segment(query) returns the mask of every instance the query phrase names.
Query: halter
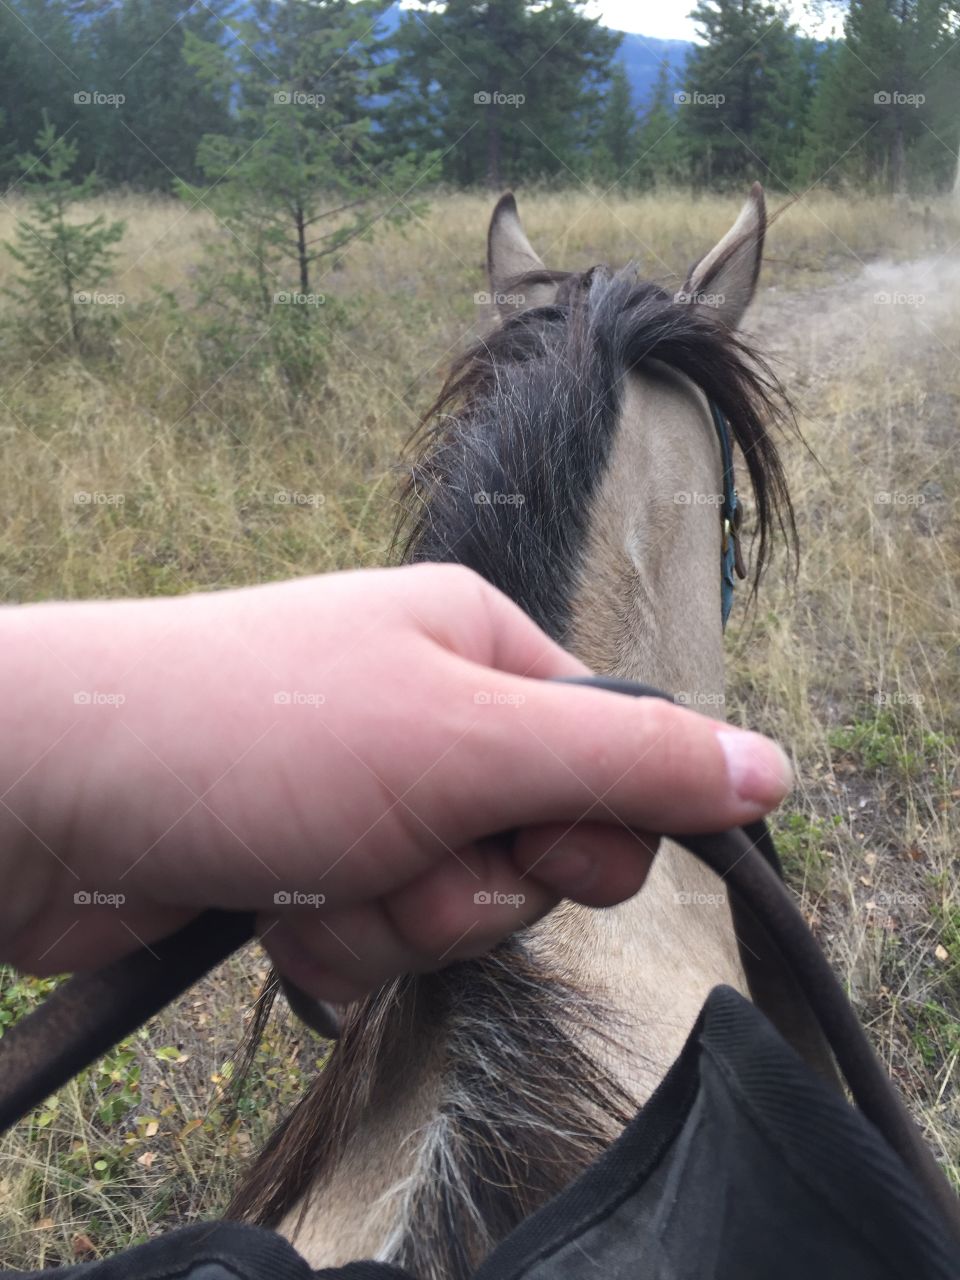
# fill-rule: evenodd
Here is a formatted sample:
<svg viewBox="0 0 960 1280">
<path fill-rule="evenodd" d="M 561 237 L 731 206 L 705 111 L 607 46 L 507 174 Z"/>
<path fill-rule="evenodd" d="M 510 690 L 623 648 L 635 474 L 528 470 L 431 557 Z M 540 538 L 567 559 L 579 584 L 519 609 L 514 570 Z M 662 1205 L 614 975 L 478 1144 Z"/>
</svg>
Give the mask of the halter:
<svg viewBox="0 0 960 1280">
<path fill-rule="evenodd" d="M 721 558 L 721 590 L 722 624 L 725 628 L 732 608 L 735 588 L 735 577 L 742 580 L 747 576 L 740 545 L 739 533 L 742 515 L 736 488 L 729 427 L 726 419 L 716 402 L 711 400 L 710 408 L 721 450 L 723 465 L 723 504 L 721 509 L 722 531 Z"/>
</svg>

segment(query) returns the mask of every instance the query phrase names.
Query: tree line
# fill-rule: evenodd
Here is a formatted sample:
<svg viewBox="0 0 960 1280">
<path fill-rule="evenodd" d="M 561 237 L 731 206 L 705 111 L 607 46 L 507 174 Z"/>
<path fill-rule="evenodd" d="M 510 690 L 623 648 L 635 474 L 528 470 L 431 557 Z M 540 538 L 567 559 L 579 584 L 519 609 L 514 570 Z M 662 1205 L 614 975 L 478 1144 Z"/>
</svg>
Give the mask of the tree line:
<svg viewBox="0 0 960 1280">
<path fill-rule="evenodd" d="M 78 176 L 94 174 L 101 184 L 167 192 L 252 179 L 268 184 L 271 167 L 304 190 L 320 184 L 358 214 L 315 253 L 363 231 L 370 196 L 397 183 L 504 186 L 519 181 L 595 181 L 637 188 L 659 183 L 730 187 L 754 179 L 785 190 L 815 182 L 898 192 L 944 189 L 954 182 L 960 133 L 960 0 L 853 0 L 847 5 L 842 39 L 818 42 L 802 35 L 783 7 L 760 0 L 699 0 L 693 12 L 701 37 L 681 70 L 663 66 L 648 102 L 636 104 L 617 52 L 621 38 L 587 15 L 584 0 L 449 0 L 402 12 L 377 0 L 261 0 L 212 6 L 177 0 L 13 0 L 0 7 L 0 186 L 18 183 L 42 128 L 70 138 Z M 299 226 L 301 259 L 306 261 L 310 227 Z"/>
</svg>

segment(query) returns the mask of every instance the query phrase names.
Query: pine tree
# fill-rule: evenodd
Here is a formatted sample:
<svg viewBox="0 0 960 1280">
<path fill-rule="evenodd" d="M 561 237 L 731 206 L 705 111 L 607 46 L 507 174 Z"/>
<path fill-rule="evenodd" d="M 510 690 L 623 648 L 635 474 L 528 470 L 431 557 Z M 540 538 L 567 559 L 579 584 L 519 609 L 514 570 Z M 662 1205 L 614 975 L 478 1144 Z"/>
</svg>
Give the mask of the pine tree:
<svg viewBox="0 0 960 1280">
<path fill-rule="evenodd" d="M 812 108 L 804 161 L 808 180 L 847 181 L 902 193 L 916 186 L 949 185 L 953 175 L 953 157 L 960 132 L 960 112 L 956 90 L 960 69 L 956 45 L 956 4 L 940 0 L 851 0 L 844 28 L 844 39 L 826 61 Z"/>
<path fill-rule="evenodd" d="M 664 62 L 660 66 L 649 104 L 642 117 L 637 137 L 637 157 L 634 170 L 637 184 L 645 186 L 683 181 L 689 172 L 688 158 L 685 153 L 684 136 L 679 127 L 680 115 L 674 99 L 674 76 L 668 63 Z"/>
<path fill-rule="evenodd" d="M 633 167 L 636 159 L 638 119 L 632 103 L 630 83 L 623 65 L 616 62 L 611 72 L 609 89 L 604 103 L 594 151 L 593 166 L 595 175 L 603 181 L 616 184 L 622 182 L 625 186 L 635 185 L 636 175 Z"/>
<path fill-rule="evenodd" d="M 29 214 L 16 221 L 16 243 L 5 245 L 19 267 L 13 287 L 3 289 L 16 305 L 16 327 L 22 337 L 26 333 L 44 353 L 64 346 L 76 352 L 90 348 L 94 335 L 100 336 L 115 320 L 116 310 L 101 304 L 97 290 L 109 273 L 115 254 L 112 246 L 123 236 L 124 222 L 107 222 L 101 214 L 84 224 L 67 217 L 73 205 L 91 196 L 96 178 L 91 174 L 78 183 L 69 177 L 77 159 L 77 144 L 59 135 L 53 122 L 46 119 L 36 139 L 34 151 L 18 157 L 25 176 L 24 189 L 32 196 Z"/>
<path fill-rule="evenodd" d="M 371 234 L 379 222 L 401 222 L 416 212 L 416 169 L 410 158 L 388 158 L 363 106 L 379 90 L 384 73 L 375 21 L 380 7 L 367 0 L 300 0 L 295 4 L 256 0 L 250 18 L 236 25 L 238 39 L 229 46 L 192 38 L 186 52 L 191 66 L 211 86 L 235 85 L 239 97 L 234 131 L 204 135 L 198 151 L 198 164 L 210 186 L 205 190 L 183 182 L 177 189 L 192 204 L 201 203 L 216 213 L 221 233 L 212 243 L 202 276 L 201 300 L 221 309 L 214 328 L 219 358 L 242 355 L 256 348 L 282 364 L 292 382 L 315 375 L 332 310 L 323 291 L 321 266 L 332 264 L 353 239 Z"/>
<path fill-rule="evenodd" d="M 600 124 L 601 96 L 620 37 L 585 15 L 585 0 L 450 0 L 407 15 L 393 40 L 398 50 L 395 97 L 383 116 L 392 145 L 441 151 L 444 176 L 462 186 L 483 183 L 498 189 L 510 182 L 586 170 Z"/>
<path fill-rule="evenodd" d="M 726 185 L 758 178 L 769 185 L 787 185 L 792 175 L 792 158 L 801 142 L 808 92 L 808 75 L 796 29 L 783 9 L 763 0 L 700 0 L 692 15 L 699 24 L 705 43 L 694 48 L 687 62 L 685 91 L 677 98 L 681 111 L 680 127 L 694 164 L 693 177 L 705 183 Z"/>
</svg>

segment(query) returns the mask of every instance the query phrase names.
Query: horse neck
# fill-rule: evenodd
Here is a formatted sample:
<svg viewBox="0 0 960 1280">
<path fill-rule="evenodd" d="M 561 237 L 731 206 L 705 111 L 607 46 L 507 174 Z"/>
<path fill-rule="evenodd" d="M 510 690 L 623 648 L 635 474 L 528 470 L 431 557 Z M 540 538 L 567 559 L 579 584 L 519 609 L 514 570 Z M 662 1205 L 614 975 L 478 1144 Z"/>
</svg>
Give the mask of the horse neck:
<svg viewBox="0 0 960 1280">
<path fill-rule="evenodd" d="M 594 495 L 566 645 L 594 671 L 642 680 L 680 696 L 723 717 L 723 645 L 721 619 L 720 502 L 723 487 L 721 449 L 705 398 L 680 376 L 661 366 L 654 374 L 628 375 L 622 397 L 621 413 L 604 476 Z"/>
<path fill-rule="evenodd" d="M 706 400 L 679 376 L 662 369 L 651 375 L 629 375 L 622 399 L 621 418 L 603 478 L 595 493 L 566 645 L 594 671 L 638 679 L 684 697 L 691 706 L 722 719 L 724 692 L 721 610 L 721 519 L 717 496 L 722 490 L 722 456 Z M 744 987 L 731 919 L 721 883 L 680 847 L 664 843 L 642 893 L 617 908 L 600 912 L 567 905 L 542 924 L 542 943 L 552 963 L 573 974 L 577 983 L 609 1000 L 624 1029 L 611 1067 L 638 1100 L 648 1095 L 678 1052 L 709 990 L 720 981 Z"/>
</svg>

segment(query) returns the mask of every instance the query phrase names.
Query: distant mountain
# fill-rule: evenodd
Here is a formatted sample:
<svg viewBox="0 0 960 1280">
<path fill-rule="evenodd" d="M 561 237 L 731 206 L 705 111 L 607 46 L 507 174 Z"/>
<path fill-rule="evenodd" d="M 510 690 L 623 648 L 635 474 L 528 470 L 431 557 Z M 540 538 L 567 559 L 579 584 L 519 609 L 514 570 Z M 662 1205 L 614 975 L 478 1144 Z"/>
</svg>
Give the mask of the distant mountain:
<svg viewBox="0 0 960 1280">
<path fill-rule="evenodd" d="M 662 62 L 668 63 L 674 82 L 679 83 L 688 54 L 694 46 L 688 41 L 653 38 L 631 33 L 624 33 L 622 43 L 615 58 L 624 65 L 631 88 L 633 106 L 642 110 L 648 105 Z"/>
</svg>

